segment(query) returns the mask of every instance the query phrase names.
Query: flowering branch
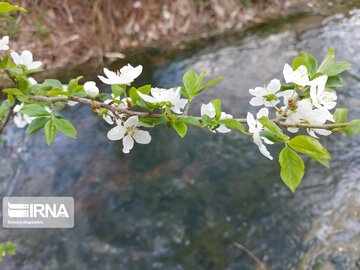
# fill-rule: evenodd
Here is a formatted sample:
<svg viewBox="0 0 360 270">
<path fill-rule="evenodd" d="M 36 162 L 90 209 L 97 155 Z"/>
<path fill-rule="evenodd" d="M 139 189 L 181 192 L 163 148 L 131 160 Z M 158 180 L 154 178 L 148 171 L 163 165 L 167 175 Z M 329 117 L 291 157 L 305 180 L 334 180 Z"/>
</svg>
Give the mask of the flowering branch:
<svg viewBox="0 0 360 270">
<path fill-rule="evenodd" d="M 92 100 L 87 98 L 75 97 L 56 97 L 34 96 L 29 96 L 28 99 L 43 102 L 51 103 L 73 101 L 78 102 L 87 105 L 89 105 L 96 110 L 99 108 L 109 109 L 108 110 L 115 114 L 123 114 L 128 117 L 133 116 L 138 116 L 148 118 L 160 118 L 164 116 L 161 114 L 154 114 L 147 112 L 133 111 L 133 110 L 117 108 L 106 103 Z M 346 128 L 349 123 L 327 124 L 318 125 L 312 124 L 304 124 L 300 123 L 296 124 L 291 124 L 284 122 L 280 121 L 279 122 L 277 118 L 272 120 L 275 124 L 289 128 L 289 127 L 302 128 L 306 128 L 327 129 L 329 130 L 339 128 Z M 239 118 L 235 118 L 235 120 L 242 124 L 248 124 L 246 119 Z M 201 121 L 201 117 L 194 117 L 200 121 Z M 179 118 L 186 117 L 185 113 L 184 116 L 179 116 Z"/>
<path fill-rule="evenodd" d="M 191 103 L 204 90 L 223 79 L 219 77 L 203 84 L 206 73 L 198 74 L 190 70 L 183 75 L 183 85 L 169 89 L 158 88 L 147 85 L 136 88 L 131 84 L 142 72 L 142 65 L 134 67 L 129 64 L 114 72 L 104 68 L 104 75 L 98 75 L 99 80 L 111 87 L 111 94 L 100 91 L 95 81 L 80 83 L 81 77 L 74 78 L 64 85 L 58 80 L 48 79 L 40 84 L 29 75 L 41 71 L 42 62 L 33 60 L 33 54 L 26 50 L 20 53 L 9 50 L 9 39 L 5 36 L 0 41 L 0 50 L 6 51 L 6 55 L 0 58 L 0 72 L 6 72 L 14 82 L 15 87 L 1 90 L 8 97 L 0 106 L 0 132 L 1 134 L 12 118 L 17 127 L 22 128 L 26 127 L 26 133 L 32 135 L 43 129 L 47 144 L 51 144 L 58 132 L 75 139 L 77 135 L 76 128 L 60 114 L 66 106 L 81 104 L 89 106 L 112 127 L 107 134 L 108 139 L 114 141 L 122 140 L 124 153 L 129 153 L 136 143 L 149 144 L 152 138 L 146 128 L 164 124 L 173 129 L 182 137 L 186 136 L 189 125 L 208 129 L 214 133 L 225 133 L 236 131 L 251 137 L 263 155 L 272 160 L 272 156 L 266 145 L 280 144 L 284 146 L 278 158 L 281 168 L 280 178 L 294 192 L 304 175 L 305 167 L 301 155 L 307 155 L 324 166 L 329 167 L 330 154 L 318 139 L 318 135 L 327 136 L 335 132 L 343 132 L 350 136 L 360 133 L 360 120 L 347 121 L 348 109 L 339 107 L 333 112 L 337 104 L 337 96 L 334 88 L 342 86 L 340 74 L 352 66 L 346 61 L 335 61 L 334 49 L 330 49 L 320 66 L 312 55 L 304 52 L 293 60 L 292 66 L 285 64 L 283 71 L 284 84 L 278 79 L 271 80 L 269 84 L 249 90 L 252 97 L 250 104 L 255 107 L 261 107 L 255 115 L 248 111 L 246 118 L 236 118 L 222 111 L 222 103 L 220 99 L 215 99 L 200 106 L 200 116 L 188 115 Z M 293 135 L 303 128 L 310 135 Z"/>
</svg>

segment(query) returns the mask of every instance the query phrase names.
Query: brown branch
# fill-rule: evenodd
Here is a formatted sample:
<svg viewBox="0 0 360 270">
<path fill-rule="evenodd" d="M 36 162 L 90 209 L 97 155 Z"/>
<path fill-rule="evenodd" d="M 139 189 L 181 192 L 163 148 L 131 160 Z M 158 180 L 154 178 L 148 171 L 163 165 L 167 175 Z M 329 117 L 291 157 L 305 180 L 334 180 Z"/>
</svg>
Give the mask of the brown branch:
<svg viewBox="0 0 360 270">
<path fill-rule="evenodd" d="M 9 107 L 8 112 L 3 122 L 1 122 L 0 127 L 0 133 L 1 135 L 4 131 L 12 116 L 14 112 L 14 109 L 17 104 L 17 103 L 16 99 L 13 104 Z"/>
<path fill-rule="evenodd" d="M 123 109 L 115 107 L 110 104 L 107 104 L 103 102 L 93 100 L 86 98 L 70 96 L 71 97 L 63 96 L 55 97 L 35 96 L 31 96 L 28 98 L 36 101 L 52 103 L 58 102 L 75 101 L 84 104 L 88 105 L 94 108 L 105 108 L 117 115 L 120 114 L 125 114 L 128 116 L 137 116 L 151 118 L 159 118 L 164 116 L 161 114 L 154 114 L 147 112 L 143 112 L 135 111 L 127 109 Z M 274 123 L 275 123 L 286 128 L 292 127 L 303 128 L 309 128 L 324 129 L 331 130 L 337 128 L 344 128 L 348 126 L 348 123 L 322 124 L 324 125 L 308 124 L 302 123 L 296 124 L 290 124 L 273 118 Z M 247 120 L 242 118 L 243 119 L 234 119 L 243 124 L 247 124 Z M 201 117 L 195 117 L 200 120 L 201 120 Z M 178 118 L 186 117 L 183 115 Z"/>
<path fill-rule="evenodd" d="M 245 252 L 262 270 L 266 270 L 268 269 L 266 265 L 259 259 L 248 249 L 239 243 L 237 242 L 233 242 L 233 245 L 237 248 Z"/>
</svg>

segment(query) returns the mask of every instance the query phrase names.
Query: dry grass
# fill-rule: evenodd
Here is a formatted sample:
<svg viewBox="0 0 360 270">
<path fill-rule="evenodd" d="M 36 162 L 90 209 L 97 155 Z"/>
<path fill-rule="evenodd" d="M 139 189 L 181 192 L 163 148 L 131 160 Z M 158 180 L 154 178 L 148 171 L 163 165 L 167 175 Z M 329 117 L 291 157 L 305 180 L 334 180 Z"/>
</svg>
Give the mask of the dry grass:
<svg viewBox="0 0 360 270">
<path fill-rule="evenodd" d="M 62 67 L 67 64 L 80 64 L 95 58 L 97 63 L 101 63 L 107 52 L 124 52 L 128 47 L 146 46 L 160 41 L 175 45 L 190 36 L 215 31 L 221 32 L 230 29 L 242 29 L 250 24 L 254 24 L 272 15 L 284 13 L 291 3 L 302 1 L 290 0 L 261 0 L 257 3 L 246 6 L 242 4 L 243 0 L 141 0 L 77 0 L 15 0 L 10 2 L 15 3 L 27 9 L 29 13 L 20 15 L 15 22 L 7 23 L 7 29 L 11 29 L 10 33 L 15 39 L 12 45 L 17 50 L 28 49 L 34 52 L 37 58 L 43 59 L 48 68 Z"/>
</svg>

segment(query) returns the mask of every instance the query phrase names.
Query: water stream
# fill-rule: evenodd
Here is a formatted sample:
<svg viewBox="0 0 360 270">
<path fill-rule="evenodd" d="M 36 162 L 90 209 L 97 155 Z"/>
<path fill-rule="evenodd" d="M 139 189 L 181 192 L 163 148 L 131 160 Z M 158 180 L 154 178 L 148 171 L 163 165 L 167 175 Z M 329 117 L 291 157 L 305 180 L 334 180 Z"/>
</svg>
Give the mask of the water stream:
<svg viewBox="0 0 360 270">
<path fill-rule="evenodd" d="M 43 135 L 25 136 L 23 130 L 9 128 L 5 136 L 6 142 L 0 146 L 0 195 L 5 196 L 74 196 L 76 204 L 75 229 L 0 229 L 0 240 L 12 240 L 18 244 L 17 255 L 4 260 L 0 269 L 255 269 L 254 262 L 231 243 L 236 241 L 247 247 L 272 269 L 360 269 L 360 137 L 348 138 L 340 134 L 322 140 L 334 157 L 329 170 L 306 158 L 307 173 L 298 191 L 294 195 L 281 183 L 278 166 L 262 157 L 251 140 L 235 133 L 220 135 L 192 128 L 185 139 L 178 138 L 173 130 L 164 127 L 151 130 L 153 140 L 150 145 L 137 145 L 130 155 L 123 155 L 121 142 L 108 142 L 106 135 L 109 126 L 97 118 L 88 108 L 76 107 L 65 112 L 78 128 L 80 138 L 76 141 L 60 136 L 50 147 L 46 147 Z M 301 50 L 306 50 L 318 57 L 324 56 L 329 47 L 335 47 L 338 59 L 351 61 L 355 66 L 343 76 L 347 85 L 339 91 L 339 103 L 350 108 L 352 118 L 360 118 L 360 9 L 354 9 L 325 18 L 315 16 L 273 23 L 270 27 L 258 27 L 239 37 L 228 36 L 210 40 L 206 46 L 191 53 L 181 53 L 166 60 L 143 62 L 145 73 L 141 79 L 146 83 L 151 82 L 156 86 L 168 87 L 180 84 L 183 72 L 191 68 L 197 71 L 207 70 L 209 76 L 225 76 L 225 80 L 200 97 L 198 102 L 205 102 L 220 96 L 225 111 L 241 117 L 250 109 L 248 89 L 280 76 L 283 65 Z M 193 106 L 193 113 L 199 114 L 198 106 Z"/>
</svg>

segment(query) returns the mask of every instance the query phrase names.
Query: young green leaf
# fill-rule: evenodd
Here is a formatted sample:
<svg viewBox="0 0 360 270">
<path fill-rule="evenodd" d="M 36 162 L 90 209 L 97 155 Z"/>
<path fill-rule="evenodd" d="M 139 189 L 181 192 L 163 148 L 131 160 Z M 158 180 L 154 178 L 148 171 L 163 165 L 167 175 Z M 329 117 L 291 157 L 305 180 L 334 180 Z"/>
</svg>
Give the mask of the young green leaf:
<svg viewBox="0 0 360 270">
<path fill-rule="evenodd" d="M 27 104 L 29 105 L 25 105 L 21 110 L 21 112 L 29 116 L 34 117 L 49 116 L 51 115 L 45 108 L 38 104 Z"/>
<path fill-rule="evenodd" d="M 200 127 L 201 125 L 200 121 L 195 117 L 193 116 L 189 116 L 181 118 L 181 121 L 188 125 L 191 125 Z"/>
<path fill-rule="evenodd" d="M 288 143 L 289 146 L 296 151 L 309 156 L 321 164 L 326 167 L 329 167 L 329 159 L 331 159 L 331 156 L 329 152 L 322 146 L 318 140 L 312 137 L 303 135 L 299 135 L 290 140 Z"/>
<path fill-rule="evenodd" d="M 78 77 L 73 79 L 69 81 L 67 88 L 68 92 L 70 93 L 74 93 L 78 91 L 84 89 L 82 88 L 84 87 L 79 85 L 79 80 L 83 78 L 83 76 L 78 76 Z M 62 89 L 62 88 L 63 87 L 59 88 Z"/>
<path fill-rule="evenodd" d="M 328 88 L 337 87 L 341 87 L 345 84 L 344 83 L 340 76 L 338 75 L 330 77 L 329 77 L 326 83 L 326 87 Z"/>
<path fill-rule="evenodd" d="M 27 12 L 26 9 L 23 8 L 18 6 L 15 6 L 7 2 L 0 2 L 0 13 L 4 13 L 8 12 L 15 11 Z"/>
<path fill-rule="evenodd" d="M 260 118 L 259 121 L 263 126 L 275 134 L 277 137 L 282 138 L 283 142 L 284 141 L 286 137 L 285 136 L 279 127 L 271 120 L 268 117 L 264 116 Z"/>
<path fill-rule="evenodd" d="M 322 72 L 324 74 L 330 77 L 333 76 L 335 76 L 345 71 L 351 67 L 352 66 L 351 63 L 344 61 L 338 61 L 332 65 L 323 69 Z"/>
<path fill-rule="evenodd" d="M 54 122 L 52 118 L 50 118 L 46 123 L 44 129 L 45 138 L 48 145 L 50 145 L 52 143 L 56 136 L 56 128 Z"/>
<path fill-rule="evenodd" d="M 173 123 L 173 127 L 179 135 L 179 136 L 183 138 L 183 136 L 184 138 L 187 132 L 187 126 L 184 122 L 178 121 Z"/>
<path fill-rule="evenodd" d="M 221 114 L 221 100 L 219 99 L 215 99 L 211 101 L 211 102 L 215 109 L 216 115 L 215 114 L 215 119 L 218 120 L 220 118 Z"/>
<path fill-rule="evenodd" d="M 41 85 L 44 87 L 46 87 L 50 89 L 55 88 L 62 89 L 62 84 L 59 80 L 53 79 L 46 79 Z"/>
<path fill-rule="evenodd" d="M 198 80 L 198 75 L 192 70 L 188 70 L 183 76 L 183 83 L 186 90 L 190 97 L 193 97 L 194 95 L 194 89 Z"/>
<path fill-rule="evenodd" d="M 115 98 L 119 97 L 124 91 L 124 88 L 119 85 L 111 85 L 111 89 L 113 94 Z"/>
<path fill-rule="evenodd" d="M 195 93 L 196 94 L 200 93 L 201 92 L 207 88 L 215 84 L 220 81 L 224 80 L 224 77 L 218 77 L 206 83 L 202 86 L 197 89 Z"/>
<path fill-rule="evenodd" d="M 310 66 L 304 57 L 298 57 L 300 56 L 293 58 L 292 66 L 293 70 L 297 70 L 301 65 L 303 65 L 308 69 L 306 70 L 310 70 Z"/>
<path fill-rule="evenodd" d="M 301 52 L 302 57 L 305 59 L 308 64 L 309 68 L 310 75 L 312 75 L 316 74 L 318 67 L 317 61 L 315 57 L 312 55 L 306 52 Z"/>
<path fill-rule="evenodd" d="M 352 120 L 345 129 L 345 133 L 346 131 L 347 135 L 352 136 L 356 134 L 359 134 L 360 132 L 360 120 Z"/>
<path fill-rule="evenodd" d="M 64 119 L 58 118 L 54 118 L 54 122 L 56 129 L 63 133 L 65 135 L 74 139 L 78 138 L 77 137 L 77 131 L 73 125 L 68 121 Z"/>
<path fill-rule="evenodd" d="M 293 193 L 301 181 L 304 175 L 304 172 L 305 168 L 304 163 L 301 157 L 294 151 L 287 146 L 286 145 L 280 153 L 279 160 L 279 161 L 281 168 L 281 172 L 280 174 L 283 181 L 289 188 Z"/>
<path fill-rule="evenodd" d="M 44 127 L 46 123 L 49 119 L 49 117 L 38 117 L 34 119 L 33 119 L 29 126 L 28 126 L 26 130 L 26 134 L 31 135 L 35 133 Z"/>
<path fill-rule="evenodd" d="M 333 116 L 334 116 L 335 123 L 345 123 L 347 118 L 348 110 L 347 108 L 337 108 L 336 111 L 335 111 Z"/>
<path fill-rule="evenodd" d="M 335 57 L 334 48 L 330 48 L 328 52 L 328 53 L 323 60 L 323 61 L 318 70 L 319 73 L 323 73 L 324 75 L 323 71 L 327 69 L 334 64 L 335 60 Z"/>
<path fill-rule="evenodd" d="M 243 133 L 244 131 L 244 126 L 238 121 L 234 119 L 222 119 L 224 120 L 220 120 L 219 122 L 229 128 L 232 129 L 236 130 Z"/>
</svg>

